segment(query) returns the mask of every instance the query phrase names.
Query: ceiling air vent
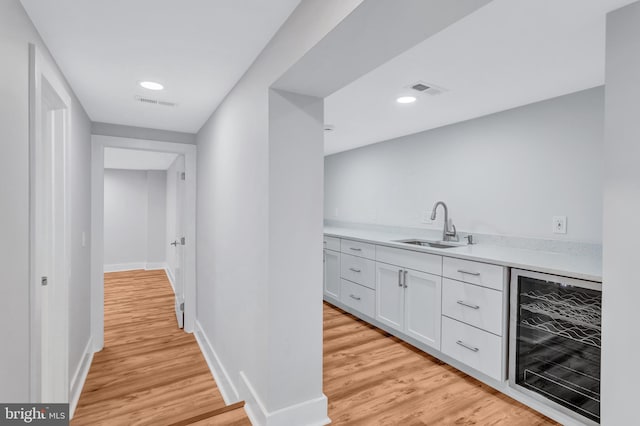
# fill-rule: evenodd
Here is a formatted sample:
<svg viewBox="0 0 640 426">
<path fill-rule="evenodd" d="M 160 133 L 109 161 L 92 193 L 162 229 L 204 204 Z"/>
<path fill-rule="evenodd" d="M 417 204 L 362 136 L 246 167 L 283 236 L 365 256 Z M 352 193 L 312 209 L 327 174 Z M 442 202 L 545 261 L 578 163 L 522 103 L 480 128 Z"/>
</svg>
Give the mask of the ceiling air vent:
<svg viewBox="0 0 640 426">
<path fill-rule="evenodd" d="M 420 94 L 426 94 L 434 96 L 446 92 L 447 90 L 441 87 L 436 86 L 432 84 L 427 83 L 419 81 L 406 87 Z"/>
<path fill-rule="evenodd" d="M 168 107 L 176 107 L 177 103 L 165 101 L 160 100 L 146 97 L 138 96 L 137 95 L 133 98 L 138 102 L 146 104 L 163 106 Z"/>
</svg>

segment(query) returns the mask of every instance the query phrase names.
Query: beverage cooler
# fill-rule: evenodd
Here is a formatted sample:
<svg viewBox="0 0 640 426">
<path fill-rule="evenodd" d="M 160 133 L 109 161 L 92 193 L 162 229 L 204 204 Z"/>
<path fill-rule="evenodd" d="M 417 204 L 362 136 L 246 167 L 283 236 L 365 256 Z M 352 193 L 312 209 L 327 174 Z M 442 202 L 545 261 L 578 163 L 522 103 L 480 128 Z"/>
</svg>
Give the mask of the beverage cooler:
<svg viewBox="0 0 640 426">
<path fill-rule="evenodd" d="M 511 278 L 511 296 L 509 380 L 511 386 L 587 424 L 599 424 L 600 417 L 601 308 L 601 283 L 585 281 L 514 269 Z"/>
</svg>

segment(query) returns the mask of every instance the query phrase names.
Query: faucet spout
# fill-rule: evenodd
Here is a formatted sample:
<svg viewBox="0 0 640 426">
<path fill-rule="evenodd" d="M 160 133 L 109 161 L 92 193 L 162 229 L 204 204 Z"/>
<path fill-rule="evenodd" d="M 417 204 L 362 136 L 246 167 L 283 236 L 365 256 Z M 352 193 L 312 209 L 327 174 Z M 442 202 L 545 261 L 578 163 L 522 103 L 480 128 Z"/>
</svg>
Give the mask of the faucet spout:
<svg viewBox="0 0 640 426">
<path fill-rule="evenodd" d="M 443 201 L 439 201 L 434 204 L 431 216 L 431 220 L 436 220 L 437 210 L 438 206 L 442 206 L 444 211 L 443 241 L 450 241 L 457 237 L 457 233 L 455 225 L 451 224 L 452 230 L 449 230 L 449 224 L 448 207 Z"/>
</svg>

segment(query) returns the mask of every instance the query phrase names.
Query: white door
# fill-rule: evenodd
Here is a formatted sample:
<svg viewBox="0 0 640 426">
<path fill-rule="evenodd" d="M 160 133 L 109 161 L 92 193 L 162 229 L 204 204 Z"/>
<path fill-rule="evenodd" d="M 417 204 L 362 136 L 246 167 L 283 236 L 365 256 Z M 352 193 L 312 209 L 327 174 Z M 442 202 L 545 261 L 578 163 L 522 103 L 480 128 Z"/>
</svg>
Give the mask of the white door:
<svg viewBox="0 0 640 426">
<path fill-rule="evenodd" d="M 441 302 L 442 280 L 440 276 L 414 271 L 408 270 L 406 274 L 405 289 L 405 333 L 419 341 L 440 350 L 441 318 Z"/>
<path fill-rule="evenodd" d="M 184 281 L 184 263 L 185 227 L 184 220 L 185 190 L 185 182 L 184 161 L 182 161 L 175 176 L 176 182 L 176 186 L 175 237 L 174 241 L 171 243 L 174 247 L 174 276 L 175 298 L 175 308 L 178 324 L 180 328 L 184 328 L 184 304 L 185 300 Z"/>
<path fill-rule="evenodd" d="M 402 283 L 402 269 L 396 266 L 380 263 L 376 263 L 376 319 L 389 326 L 400 331 L 403 331 L 404 313 L 404 289 Z"/>
<path fill-rule="evenodd" d="M 324 294 L 339 301 L 340 299 L 340 290 L 341 286 L 340 277 L 340 253 L 335 251 L 324 249 Z"/>
</svg>

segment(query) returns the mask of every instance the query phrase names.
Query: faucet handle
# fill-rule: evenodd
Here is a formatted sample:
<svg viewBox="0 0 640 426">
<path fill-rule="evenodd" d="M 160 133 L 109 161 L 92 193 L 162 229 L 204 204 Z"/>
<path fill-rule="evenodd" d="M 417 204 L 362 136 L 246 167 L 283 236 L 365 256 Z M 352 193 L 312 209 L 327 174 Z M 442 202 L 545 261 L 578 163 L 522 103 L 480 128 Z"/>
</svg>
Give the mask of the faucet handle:
<svg viewBox="0 0 640 426">
<path fill-rule="evenodd" d="M 470 245 L 474 244 L 473 237 L 473 236 L 474 235 L 470 234 L 465 237 L 468 241 L 469 246 Z"/>
</svg>

